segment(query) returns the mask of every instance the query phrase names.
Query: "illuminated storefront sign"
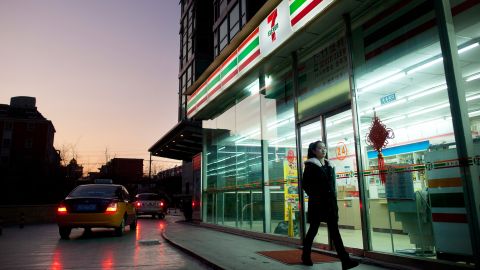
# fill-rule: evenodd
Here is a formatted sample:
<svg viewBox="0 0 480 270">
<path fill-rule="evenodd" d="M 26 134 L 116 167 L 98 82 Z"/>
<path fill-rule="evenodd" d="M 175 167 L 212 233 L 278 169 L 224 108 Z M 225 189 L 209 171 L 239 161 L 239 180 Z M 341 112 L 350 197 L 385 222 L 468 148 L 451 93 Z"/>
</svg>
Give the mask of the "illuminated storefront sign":
<svg viewBox="0 0 480 270">
<path fill-rule="evenodd" d="M 240 45 L 203 83 L 189 98 L 187 104 L 187 117 L 191 118 L 198 112 L 247 72 L 265 57 L 269 55 L 295 33 L 323 11 L 327 7 L 335 0 L 283 0 L 263 21 Z"/>
<path fill-rule="evenodd" d="M 290 24 L 290 20 L 287 1 L 283 1 L 272 11 L 262 23 L 259 27 L 260 29 L 260 50 L 263 56 L 269 55 L 272 52 L 282 44 L 290 37 L 292 36 L 293 32 L 292 28 Z"/>
</svg>

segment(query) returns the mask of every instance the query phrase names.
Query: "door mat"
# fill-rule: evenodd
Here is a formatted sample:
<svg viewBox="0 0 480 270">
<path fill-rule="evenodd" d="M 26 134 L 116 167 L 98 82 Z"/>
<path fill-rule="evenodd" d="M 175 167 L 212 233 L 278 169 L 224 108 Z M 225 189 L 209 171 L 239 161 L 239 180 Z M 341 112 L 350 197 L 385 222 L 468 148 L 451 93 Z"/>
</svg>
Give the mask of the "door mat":
<svg viewBox="0 0 480 270">
<path fill-rule="evenodd" d="M 261 251 L 256 253 L 264 256 L 286 264 L 302 264 L 301 258 L 302 250 L 292 250 L 270 251 Z M 334 262 L 339 261 L 337 258 L 317 253 L 313 252 L 312 251 L 311 256 L 313 263 L 321 263 Z"/>
</svg>

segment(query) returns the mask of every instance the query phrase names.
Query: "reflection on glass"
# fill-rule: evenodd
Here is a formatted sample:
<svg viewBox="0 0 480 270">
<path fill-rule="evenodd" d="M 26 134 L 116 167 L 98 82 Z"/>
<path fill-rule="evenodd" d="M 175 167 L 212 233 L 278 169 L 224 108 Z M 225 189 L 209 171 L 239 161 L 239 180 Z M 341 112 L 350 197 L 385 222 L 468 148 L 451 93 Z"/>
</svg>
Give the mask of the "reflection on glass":
<svg viewBox="0 0 480 270">
<path fill-rule="evenodd" d="M 290 61 L 287 61 L 277 66 L 266 75 L 265 80 L 266 85 L 264 95 L 262 95 L 262 112 L 263 116 L 262 121 L 264 123 L 262 138 L 265 143 L 264 153 L 266 154 L 266 165 L 268 169 L 266 172 L 266 183 L 267 187 L 264 192 L 267 202 L 266 206 L 267 210 L 266 230 L 267 232 L 294 238 L 299 238 L 299 206 L 296 148 L 295 128 L 292 78 L 291 74 Z"/>
<path fill-rule="evenodd" d="M 353 132 L 353 122 L 351 109 L 326 118 L 326 144 L 328 148 L 328 158 L 335 167 L 336 177 L 336 185 L 339 220 L 339 227 L 345 247 L 363 248 L 361 225 L 360 208 L 358 180 L 355 174 L 357 171 L 356 156 Z"/>
<path fill-rule="evenodd" d="M 209 222 L 248 230 L 263 231 L 263 201 L 258 199 L 258 194 L 261 194 L 261 168 L 262 164 L 260 136 L 260 109 L 257 78 L 242 89 L 244 97 L 236 101 L 235 105 L 212 120 L 204 122 L 203 126 L 205 134 L 207 151 L 204 157 L 206 164 L 206 184 L 204 188 L 205 195 L 206 219 Z"/>
</svg>

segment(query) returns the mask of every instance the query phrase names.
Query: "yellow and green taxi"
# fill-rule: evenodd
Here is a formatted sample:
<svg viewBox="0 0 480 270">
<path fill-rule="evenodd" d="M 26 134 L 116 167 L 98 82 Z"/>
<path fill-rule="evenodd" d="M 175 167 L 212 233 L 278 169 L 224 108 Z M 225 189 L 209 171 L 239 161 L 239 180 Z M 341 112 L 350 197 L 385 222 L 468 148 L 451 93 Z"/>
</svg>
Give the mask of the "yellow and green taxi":
<svg viewBox="0 0 480 270">
<path fill-rule="evenodd" d="M 70 235 L 72 228 L 83 228 L 86 230 L 99 227 L 106 228 L 114 228 L 116 236 L 121 236 L 125 231 L 125 227 L 129 224 L 131 232 L 136 229 L 137 222 L 135 208 L 127 190 L 124 186 L 113 184 L 89 184 L 77 186 L 70 193 L 59 205 L 57 209 L 57 221 L 60 235 L 62 239 L 68 239 Z"/>
</svg>

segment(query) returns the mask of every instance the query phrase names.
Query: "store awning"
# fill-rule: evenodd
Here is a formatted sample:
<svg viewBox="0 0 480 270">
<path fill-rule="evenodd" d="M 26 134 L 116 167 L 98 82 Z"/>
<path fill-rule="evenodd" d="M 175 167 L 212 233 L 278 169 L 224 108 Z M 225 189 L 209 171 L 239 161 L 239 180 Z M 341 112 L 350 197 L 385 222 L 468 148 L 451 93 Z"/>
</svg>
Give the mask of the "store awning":
<svg viewBox="0 0 480 270">
<path fill-rule="evenodd" d="M 162 157 L 179 160 L 191 161 L 193 156 L 202 151 L 202 125 L 200 121 L 189 120 L 183 120 L 176 125 L 152 146 L 148 150 L 152 155 Z"/>
</svg>

